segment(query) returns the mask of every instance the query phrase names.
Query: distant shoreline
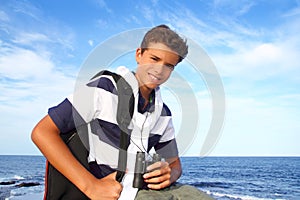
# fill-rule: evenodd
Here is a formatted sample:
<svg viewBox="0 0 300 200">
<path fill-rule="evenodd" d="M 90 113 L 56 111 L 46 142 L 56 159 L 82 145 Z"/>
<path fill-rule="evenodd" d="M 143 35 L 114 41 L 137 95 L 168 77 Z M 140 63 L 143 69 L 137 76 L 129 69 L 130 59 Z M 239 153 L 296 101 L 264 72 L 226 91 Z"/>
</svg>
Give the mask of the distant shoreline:
<svg viewBox="0 0 300 200">
<path fill-rule="evenodd" d="M 31 200 L 39 200 L 43 199 L 44 193 L 44 192 L 40 193 L 30 193 L 23 196 L 15 196 L 7 198 L 10 200 L 22 200 L 26 199 Z"/>
<path fill-rule="evenodd" d="M 182 157 L 191 157 L 196 158 L 194 157 L 207 158 L 205 157 L 212 158 L 227 158 L 225 157 L 232 158 L 240 158 L 238 157 L 245 158 L 252 158 L 250 157 L 257 158 L 281 158 L 279 157 L 286 158 L 290 157 L 292 158 L 296 158 L 300 157 L 300 155 L 235 155 L 237 156 L 231 155 L 226 155 L 214 156 L 216 155 L 210 156 L 204 156 L 190 155 L 186 155 L 184 156 L 179 156 Z M 0 156 L 22 156 L 27 157 L 25 156 L 32 157 L 45 157 L 42 155 L 38 155 L 16 154 L 0 154 Z"/>
</svg>

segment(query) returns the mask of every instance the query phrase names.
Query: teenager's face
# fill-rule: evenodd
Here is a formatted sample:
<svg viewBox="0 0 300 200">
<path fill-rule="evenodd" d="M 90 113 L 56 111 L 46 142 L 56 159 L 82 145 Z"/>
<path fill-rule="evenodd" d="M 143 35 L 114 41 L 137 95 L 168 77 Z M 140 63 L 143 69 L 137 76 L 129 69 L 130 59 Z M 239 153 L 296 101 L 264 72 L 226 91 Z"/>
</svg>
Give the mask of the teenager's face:
<svg viewBox="0 0 300 200">
<path fill-rule="evenodd" d="M 150 90 L 154 89 L 166 81 L 170 76 L 175 66 L 178 62 L 179 56 L 175 53 L 168 47 L 161 43 L 151 43 L 146 50 L 142 53 L 140 48 L 136 50 L 136 59 L 138 66 L 136 72 L 136 77 L 139 83 L 140 87 L 150 89 Z"/>
</svg>

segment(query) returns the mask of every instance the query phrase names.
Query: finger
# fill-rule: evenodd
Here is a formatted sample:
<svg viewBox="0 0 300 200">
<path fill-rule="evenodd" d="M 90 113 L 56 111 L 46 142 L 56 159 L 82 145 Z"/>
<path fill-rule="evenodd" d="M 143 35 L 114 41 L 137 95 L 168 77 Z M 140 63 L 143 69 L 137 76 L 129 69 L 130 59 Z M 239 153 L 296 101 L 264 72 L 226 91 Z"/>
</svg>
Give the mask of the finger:
<svg viewBox="0 0 300 200">
<path fill-rule="evenodd" d="M 116 176 L 117 172 L 112 172 L 114 173 L 108 174 L 108 175 L 103 178 L 105 179 L 116 179 Z"/>
<path fill-rule="evenodd" d="M 111 196 L 108 197 L 108 199 L 111 199 L 116 200 L 120 197 L 120 193 L 112 193 Z"/>
<path fill-rule="evenodd" d="M 163 168 L 169 165 L 167 162 L 159 161 L 160 162 L 155 162 L 155 163 L 147 167 L 147 171 L 151 171 L 158 168 Z"/>
<path fill-rule="evenodd" d="M 154 177 L 162 175 L 161 174 L 161 170 L 155 170 L 144 174 L 143 177 L 144 179 L 148 179 Z"/>
<path fill-rule="evenodd" d="M 119 182 L 115 181 L 113 185 L 110 186 L 110 190 L 112 193 L 111 192 L 113 199 L 118 199 L 120 196 L 123 189 L 123 187 Z"/>
<path fill-rule="evenodd" d="M 120 194 L 121 193 L 123 189 L 123 185 L 121 184 L 117 181 L 118 183 L 119 188 L 118 189 L 118 193 Z"/>
<path fill-rule="evenodd" d="M 171 173 L 171 169 L 168 165 L 168 167 L 161 168 L 147 173 L 143 175 L 143 178 L 148 179 L 152 177 L 156 177 L 161 176 L 166 174 L 170 174 Z"/>
<path fill-rule="evenodd" d="M 150 189 L 157 190 L 162 189 L 169 186 L 171 184 L 169 180 L 167 180 L 163 182 L 158 184 L 147 184 L 147 187 Z"/>
<path fill-rule="evenodd" d="M 147 171 L 152 171 L 156 169 L 161 168 L 161 162 L 157 162 L 147 167 Z"/>
<path fill-rule="evenodd" d="M 168 181 L 170 178 L 171 177 L 170 174 L 163 174 L 165 175 L 153 177 L 143 180 L 147 183 L 154 183 L 158 184 L 164 182 L 164 181 Z"/>
</svg>

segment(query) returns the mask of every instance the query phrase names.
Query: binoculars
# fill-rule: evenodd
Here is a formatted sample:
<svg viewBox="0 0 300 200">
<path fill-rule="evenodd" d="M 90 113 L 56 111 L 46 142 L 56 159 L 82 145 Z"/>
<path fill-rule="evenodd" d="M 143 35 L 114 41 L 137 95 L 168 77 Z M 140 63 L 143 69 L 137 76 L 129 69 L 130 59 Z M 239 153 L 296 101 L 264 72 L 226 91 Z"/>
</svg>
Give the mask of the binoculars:
<svg viewBox="0 0 300 200">
<path fill-rule="evenodd" d="M 147 172 L 147 167 L 153 164 L 162 160 L 161 156 L 160 155 L 155 153 L 152 155 L 152 159 L 148 160 L 146 159 L 145 152 L 137 152 L 136 157 L 135 167 L 133 183 L 133 187 L 136 188 L 143 189 L 147 188 L 146 183 L 144 182 L 143 175 Z"/>
</svg>

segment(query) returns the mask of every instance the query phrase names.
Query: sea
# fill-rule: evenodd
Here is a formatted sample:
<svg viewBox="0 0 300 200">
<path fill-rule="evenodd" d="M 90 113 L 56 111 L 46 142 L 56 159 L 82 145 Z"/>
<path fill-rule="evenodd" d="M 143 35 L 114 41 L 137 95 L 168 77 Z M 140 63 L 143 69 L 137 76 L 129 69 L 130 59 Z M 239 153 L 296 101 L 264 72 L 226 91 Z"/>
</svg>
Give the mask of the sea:
<svg viewBox="0 0 300 200">
<path fill-rule="evenodd" d="M 194 186 L 218 200 L 267 200 L 271 199 L 284 200 L 300 200 L 300 157 L 203 157 L 182 157 L 183 174 L 179 180 L 180 183 L 193 185 Z M 0 155 L 0 200 L 34 200 L 43 199 L 45 166 L 45 158 L 42 156 L 18 156 Z"/>
</svg>

